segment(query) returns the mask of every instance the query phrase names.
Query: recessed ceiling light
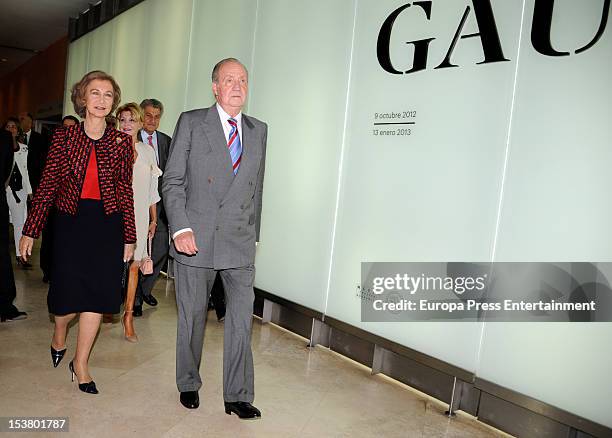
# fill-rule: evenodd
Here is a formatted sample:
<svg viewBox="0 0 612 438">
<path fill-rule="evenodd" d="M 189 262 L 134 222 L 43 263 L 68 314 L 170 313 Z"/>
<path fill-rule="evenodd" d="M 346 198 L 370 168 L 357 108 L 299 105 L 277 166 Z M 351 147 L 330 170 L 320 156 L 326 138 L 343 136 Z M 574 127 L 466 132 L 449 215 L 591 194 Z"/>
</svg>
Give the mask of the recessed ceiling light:
<svg viewBox="0 0 612 438">
<path fill-rule="evenodd" d="M 9 60 L 5 58 L 2 58 L 1 60 L 2 62 L 6 62 Z"/>
</svg>

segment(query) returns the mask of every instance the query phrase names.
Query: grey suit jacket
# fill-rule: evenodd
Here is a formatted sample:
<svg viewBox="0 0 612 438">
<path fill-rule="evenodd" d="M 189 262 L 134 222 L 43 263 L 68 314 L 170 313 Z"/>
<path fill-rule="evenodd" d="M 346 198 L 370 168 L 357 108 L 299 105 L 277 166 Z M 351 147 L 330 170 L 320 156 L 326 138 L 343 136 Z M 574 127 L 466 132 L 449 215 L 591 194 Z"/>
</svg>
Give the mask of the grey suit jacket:
<svg viewBox="0 0 612 438">
<path fill-rule="evenodd" d="M 194 257 L 179 253 L 171 244 L 171 254 L 178 262 L 191 266 L 224 269 L 253 265 L 255 256 L 255 243 L 259 236 L 267 135 L 267 125 L 252 117 L 242 114 L 242 139 L 243 153 L 238 173 L 234 177 L 229 151 L 216 106 L 195 110 L 182 113 L 177 123 L 171 144 L 162 184 L 162 192 L 171 235 L 184 228 L 192 228 L 199 251 Z"/>
<path fill-rule="evenodd" d="M 159 166 L 163 173 L 165 171 L 165 167 L 168 159 L 170 144 L 172 139 L 166 134 L 160 131 L 157 131 L 158 154 L 159 158 Z M 157 203 L 158 229 L 163 229 L 164 231 L 167 227 L 167 216 L 165 212 L 163 199 Z M 163 174 L 158 181 L 158 189 L 160 197 L 162 197 L 162 188 Z M 138 140 L 144 142 L 146 145 L 147 141 L 142 136 L 142 131 L 138 131 Z"/>
</svg>

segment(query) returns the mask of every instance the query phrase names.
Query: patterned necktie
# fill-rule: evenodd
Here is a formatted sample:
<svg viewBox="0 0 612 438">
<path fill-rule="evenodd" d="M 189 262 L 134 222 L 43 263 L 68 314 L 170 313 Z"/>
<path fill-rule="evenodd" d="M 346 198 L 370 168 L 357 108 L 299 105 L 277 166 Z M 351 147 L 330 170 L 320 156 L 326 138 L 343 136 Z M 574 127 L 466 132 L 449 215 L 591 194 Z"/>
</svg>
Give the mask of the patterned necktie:
<svg viewBox="0 0 612 438">
<path fill-rule="evenodd" d="M 153 147 L 154 146 L 152 140 L 153 136 L 152 135 L 148 135 L 148 144 Z"/>
<path fill-rule="evenodd" d="M 233 117 L 227 120 L 231 126 L 231 130 L 229 135 L 228 144 L 229 149 L 232 162 L 233 171 L 236 176 L 240 165 L 242 154 L 242 147 L 238 130 L 237 122 Z"/>
</svg>

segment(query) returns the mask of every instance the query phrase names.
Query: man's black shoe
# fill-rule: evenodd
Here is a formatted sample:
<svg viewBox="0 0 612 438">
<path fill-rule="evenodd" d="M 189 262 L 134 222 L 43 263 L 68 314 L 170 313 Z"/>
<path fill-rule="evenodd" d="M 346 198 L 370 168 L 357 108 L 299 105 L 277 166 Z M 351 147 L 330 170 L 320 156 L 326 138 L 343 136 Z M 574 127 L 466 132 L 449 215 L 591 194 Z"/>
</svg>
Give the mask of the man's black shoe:
<svg viewBox="0 0 612 438">
<path fill-rule="evenodd" d="M 0 316 L 0 322 L 7 322 L 25 319 L 27 318 L 27 312 L 16 311 L 9 314 L 1 315 Z"/>
<path fill-rule="evenodd" d="M 133 317 L 142 317 L 143 313 L 142 309 L 142 305 L 135 305 L 133 309 Z"/>
<path fill-rule="evenodd" d="M 152 295 L 143 295 L 142 298 L 144 302 L 153 307 L 158 305 L 158 303 L 155 297 L 151 294 Z"/>
<path fill-rule="evenodd" d="M 215 308 L 217 319 L 218 322 L 223 322 L 225 318 L 226 312 L 226 308 L 224 307 L 222 308 Z"/>
<path fill-rule="evenodd" d="M 256 419 L 261 418 L 261 412 L 255 407 L 251 403 L 245 402 L 225 402 L 224 405 L 226 414 L 230 415 L 233 411 L 241 419 Z"/>
<path fill-rule="evenodd" d="M 199 406 L 199 396 L 197 391 L 188 391 L 180 393 L 180 401 L 183 406 L 189 409 L 197 409 Z"/>
</svg>

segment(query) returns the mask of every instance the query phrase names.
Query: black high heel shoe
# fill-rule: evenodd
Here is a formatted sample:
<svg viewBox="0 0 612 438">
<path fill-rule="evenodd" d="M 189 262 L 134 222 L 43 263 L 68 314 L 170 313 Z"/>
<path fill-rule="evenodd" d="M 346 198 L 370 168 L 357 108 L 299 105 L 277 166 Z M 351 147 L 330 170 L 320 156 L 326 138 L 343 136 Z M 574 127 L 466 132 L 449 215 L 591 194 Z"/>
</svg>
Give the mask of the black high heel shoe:
<svg viewBox="0 0 612 438">
<path fill-rule="evenodd" d="M 55 350 L 51 345 L 51 349 L 50 347 L 52 361 L 54 368 L 57 368 L 64 356 L 66 351 L 66 347 L 62 350 Z"/>
<path fill-rule="evenodd" d="M 97 389 L 94 381 L 93 380 L 89 382 L 85 383 L 78 383 L 78 375 L 77 377 L 77 382 L 80 390 L 87 393 L 92 394 L 98 394 L 98 390 Z M 76 374 L 74 370 L 73 362 L 72 360 L 69 364 L 69 368 L 71 372 L 71 379 L 74 383 L 74 379 Z"/>
</svg>

